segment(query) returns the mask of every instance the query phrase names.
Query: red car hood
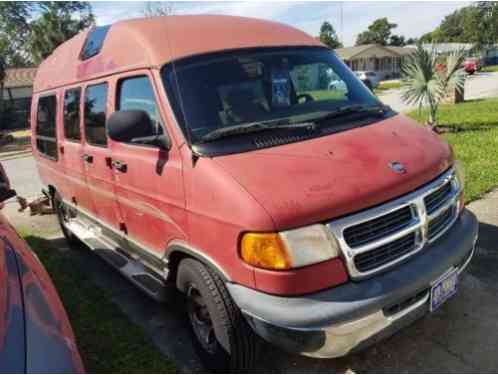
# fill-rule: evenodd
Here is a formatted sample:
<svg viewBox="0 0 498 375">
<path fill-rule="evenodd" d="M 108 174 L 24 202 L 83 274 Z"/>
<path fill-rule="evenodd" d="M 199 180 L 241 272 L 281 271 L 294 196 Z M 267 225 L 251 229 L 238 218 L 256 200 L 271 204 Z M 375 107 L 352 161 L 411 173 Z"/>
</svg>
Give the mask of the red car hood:
<svg viewBox="0 0 498 375">
<path fill-rule="evenodd" d="M 370 207 L 405 194 L 429 182 L 448 168 L 452 163 L 453 157 L 451 148 L 434 133 L 401 114 L 372 125 L 302 142 L 245 153 L 220 157 L 214 159 L 260 203 L 272 218 L 278 230 L 297 227 L 338 217 Z M 401 162 L 406 167 L 406 173 L 400 175 L 391 169 L 390 162 Z"/>
</svg>

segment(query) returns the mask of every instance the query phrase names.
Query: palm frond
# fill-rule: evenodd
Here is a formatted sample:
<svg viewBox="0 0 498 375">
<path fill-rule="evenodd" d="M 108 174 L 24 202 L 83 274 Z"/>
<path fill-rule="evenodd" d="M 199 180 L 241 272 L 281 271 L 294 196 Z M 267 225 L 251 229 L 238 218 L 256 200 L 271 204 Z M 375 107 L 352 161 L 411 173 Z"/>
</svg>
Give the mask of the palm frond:
<svg viewBox="0 0 498 375">
<path fill-rule="evenodd" d="M 454 87 L 461 92 L 463 90 L 465 82 L 465 73 L 462 68 L 465 55 L 463 50 L 452 51 L 446 58 L 444 65 L 439 63 L 440 58 L 436 52 L 434 46 L 429 50 L 424 49 L 420 44 L 414 53 L 408 57 L 402 65 L 401 69 L 402 77 L 402 88 L 401 97 L 404 102 L 411 105 L 417 105 L 420 111 L 424 107 L 429 107 L 430 118 L 428 122 L 437 122 L 437 111 L 441 102 L 448 94 L 448 87 Z"/>
</svg>

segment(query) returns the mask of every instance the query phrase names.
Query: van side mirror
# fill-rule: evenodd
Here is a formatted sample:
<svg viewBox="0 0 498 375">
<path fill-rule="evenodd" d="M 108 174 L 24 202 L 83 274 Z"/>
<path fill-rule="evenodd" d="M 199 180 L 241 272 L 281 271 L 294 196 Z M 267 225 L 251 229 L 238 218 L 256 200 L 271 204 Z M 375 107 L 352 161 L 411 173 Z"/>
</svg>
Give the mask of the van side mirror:
<svg viewBox="0 0 498 375">
<path fill-rule="evenodd" d="M 107 123 L 108 135 L 114 141 L 125 143 L 132 143 L 157 146 L 162 149 L 169 150 L 171 147 L 171 141 L 166 134 L 154 135 L 155 131 L 152 121 L 147 113 L 142 110 L 123 110 L 121 111 L 115 111 L 110 117 Z"/>
</svg>

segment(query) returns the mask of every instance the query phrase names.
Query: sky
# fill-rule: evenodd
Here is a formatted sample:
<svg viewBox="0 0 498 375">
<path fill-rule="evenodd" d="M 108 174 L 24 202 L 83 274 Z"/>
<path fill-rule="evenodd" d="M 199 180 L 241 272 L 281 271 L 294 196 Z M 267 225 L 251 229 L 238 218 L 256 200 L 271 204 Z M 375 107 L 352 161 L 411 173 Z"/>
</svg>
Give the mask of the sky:
<svg viewBox="0 0 498 375">
<path fill-rule="evenodd" d="M 398 24 L 397 28 L 392 32 L 407 37 L 418 37 L 438 26 L 443 18 L 457 9 L 469 5 L 468 1 L 371 1 L 315 2 L 256 1 L 238 2 L 215 2 L 200 1 L 196 2 L 168 2 L 172 8 L 174 14 L 226 14 L 267 19 L 284 23 L 300 29 L 314 36 L 318 35 L 320 27 L 323 21 L 329 21 L 335 28 L 341 40 L 345 46 L 354 45 L 357 34 L 367 29 L 368 25 L 378 18 L 387 17 L 390 22 Z M 145 2 L 129 1 L 103 2 L 92 2 L 92 6 L 97 19 L 97 25 L 103 25 L 124 19 L 142 17 Z"/>
</svg>

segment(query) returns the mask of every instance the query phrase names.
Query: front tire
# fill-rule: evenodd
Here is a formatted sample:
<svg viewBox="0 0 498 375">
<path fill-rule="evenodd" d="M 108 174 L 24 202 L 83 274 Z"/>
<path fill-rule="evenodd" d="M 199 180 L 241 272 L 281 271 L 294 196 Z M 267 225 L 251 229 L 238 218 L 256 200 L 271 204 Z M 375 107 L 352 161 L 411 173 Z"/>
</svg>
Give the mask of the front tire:
<svg viewBox="0 0 498 375">
<path fill-rule="evenodd" d="M 55 192 L 52 198 L 52 204 L 57 216 L 58 220 L 60 226 L 64 236 L 69 245 L 75 245 L 79 244 L 78 238 L 67 228 L 66 223 L 68 222 L 70 215 L 69 208 L 64 203 L 59 193 Z"/>
<path fill-rule="evenodd" d="M 205 367 L 212 371 L 249 371 L 254 368 L 257 357 L 258 338 L 249 326 L 242 314 L 231 298 L 221 278 L 208 267 L 196 260 L 187 258 L 180 263 L 178 271 L 177 286 L 186 296 L 187 313 L 194 338 L 194 345 Z"/>
</svg>

